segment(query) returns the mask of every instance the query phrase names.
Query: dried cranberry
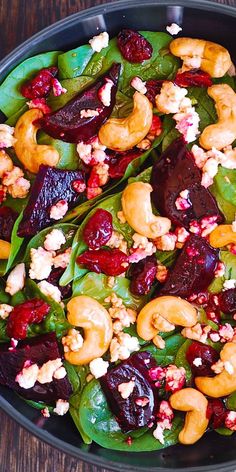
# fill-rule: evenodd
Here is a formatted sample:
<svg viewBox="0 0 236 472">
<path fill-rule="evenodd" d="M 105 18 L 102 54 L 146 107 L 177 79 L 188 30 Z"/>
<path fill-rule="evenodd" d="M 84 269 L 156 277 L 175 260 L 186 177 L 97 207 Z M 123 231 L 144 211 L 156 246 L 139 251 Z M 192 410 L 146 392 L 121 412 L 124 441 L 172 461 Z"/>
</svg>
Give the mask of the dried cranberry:
<svg viewBox="0 0 236 472">
<path fill-rule="evenodd" d="M 187 228 L 192 220 L 200 221 L 204 217 L 215 216 L 218 223 L 222 221 L 223 219 L 216 202 L 210 191 L 201 185 L 201 179 L 202 177 L 200 169 L 196 166 L 193 155 L 188 149 L 185 142 L 182 137 L 174 141 L 154 164 L 151 177 L 151 184 L 153 187 L 152 197 L 154 205 L 161 214 L 170 218 L 173 224 Z M 188 198 L 191 204 L 187 209 L 183 210 L 176 209 L 176 200 L 179 196 L 180 192 L 187 189 L 189 194 Z"/>
<path fill-rule="evenodd" d="M 119 33 L 117 37 L 117 43 L 123 57 L 128 61 L 132 63 L 140 63 L 151 58 L 152 56 L 153 49 L 150 43 L 139 33 L 130 29 L 122 29 Z"/>
<path fill-rule="evenodd" d="M 173 268 L 169 270 L 166 282 L 159 292 L 161 295 L 172 295 L 187 298 L 194 294 L 206 289 L 214 278 L 214 273 L 218 260 L 218 250 L 211 247 L 205 239 L 199 236 L 191 235 L 185 244 L 180 254 L 177 259 Z"/>
<path fill-rule="evenodd" d="M 71 284 L 67 284 L 66 286 L 61 286 L 59 283 L 60 279 L 66 269 L 62 268 L 58 267 L 60 268 L 53 268 L 49 276 L 46 280 L 53 285 L 57 286 L 61 293 L 63 299 L 69 298 L 72 294 L 72 288 Z"/>
<path fill-rule="evenodd" d="M 160 117 L 156 115 L 153 115 L 151 127 L 149 131 L 149 134 L 155 136 L 155 137 L 160 135 L 162 132 L 162 123 Z"/>
<path fill-rule="evenodd" d="M 131 293 L 138 295 L 143 295 L 147 294 L 150 290 L 156 278 L 157 264 L 157 258 L 153 255 L 141 260 L 137 263 L 132 264 L 130 271 L 130 275 L 131 279 L 130 288 Z"/>
<path fill-rule="evenodd" d="M 118 178 L 123 177 L 127 168 L 130 163 L 131 162 L 138 157 L 143 153 L 143 151 L 134 149 L 136 150 L 132 150 L 121 153 L 115 152 L 110 152 L 109 154 L 109 158 L 108 162 L 109 166 L 109 176 L 114 179 Z"/>
<path fill-rule="evenodd" d="M 18 216 L 18 214 L 13 210 L 9 207 L 5 206 L 1 206 L 3 207 L 0 207 L 0 239 L 2 239 L 9 242 L 11 241 L 11 235 L 14 224 Z"/>
<path fill-rule="evenodd" d="M 217 362 L 219 358 L 218 352 L 212 347 L 208 345 L 203 344 L 199 343 L 201 342 L 193 341 L 189 347 L 186 353 L 186 358 L 191 367 L 192 372 L 194 376 L 214 376 L 214 372 L 210 367 Z M 201 364 L 198 366 L 194 364 L 194 360 L 197 358 L 201 359 Z"/>
<path fill-rule="evenodd" d="M 222 292 L 218 295 L 219 307 L 222 312 L 226 314 L 234 314 L 236 311 L 236 288 L 231 288 L 233 289 L 229 289 Z"/>
<path fill-rule="evenodd" d="M 8 318 L 7 323 L 7 335 L 12 338 L 17 339 L 24 339 L 27 335 L 27 329 L 29 324 L 34 323 L 41 323 L 50 310 L 50 305 L 40 299 L 35 298 L 28 301 L 22 303 L 14 307 Z"/>
<path fill-rule="evenodd" d="M 117 276 L 125 272 L 128 268 L 128 256 L 124 253 L 118 249 L 99 249 L 97 250 L 90 250 L 86 251 L 77 258 L 77 263 L 84 265 L 88 269 L 94 272 L 99 273 L 103 273 L 109 276 Z"/>
<path fill-rule="evenodd" d="M 58 67 L 50 67 L 46 68 L 40 70 L 34 78 L 24 83 L 21 88 L 21 92 L 24 97 L 29 99 L 33 99 L 45 97 L 49 94 L 52 86 L 51 82 L 58 72 Z"/>
<path fill-rule="evenodd" d="M 191 69 L 191 70 L 183 72 L 184 73 L 178 73 L 175 78 L 174 81 L 175 84 L 181 87 L 191 87 L 195 86 L 200 87 L 207 87 L 211 86 L 213 82 L 211 77 L 208 73 L 203 71 L 200 69 Z"/>
<path fill-rule="evenodd" d="M 146 90 L 147 88 L 146 96 L 153 105 L 156 106 L 155 97 L 160 93 L 163 82 L 163 80 L 147 80 L 146 83 Z"/>
<path fill-rule="evenodd" d="M 218 399 L 209 399 L 208 402 L 207 412 L 206 415 L 209 420 L 211 425 L 213 429 L 216 429 L 224 425 L 227 412 L 227 410 L 222 400 Z"/>
<path fill-rule="evenodd" d="M 101 209 L 97 209 L 91 217 L 85 226 L 83 233 L 83 239 L 90 249 L 97 249 L 104 245 L 108 242 L 111 237 L 113 228 L 112 227 L 112 217 L 111 213 L 105 210 Z"/>
</svg>

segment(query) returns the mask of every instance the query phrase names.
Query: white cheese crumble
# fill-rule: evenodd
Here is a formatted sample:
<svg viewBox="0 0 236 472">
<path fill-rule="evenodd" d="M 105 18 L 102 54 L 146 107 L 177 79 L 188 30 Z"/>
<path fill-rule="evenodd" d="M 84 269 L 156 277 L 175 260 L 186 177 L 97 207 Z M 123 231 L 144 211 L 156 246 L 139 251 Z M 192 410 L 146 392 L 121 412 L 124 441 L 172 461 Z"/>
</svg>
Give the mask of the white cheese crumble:
<svg viewBox="0 0 236 472">
<path fill-rule="evenodd" d="M 100 88 L 98 92 L 98 96 L 104 106 L 108 107 L 111 103 L 111 92 L 112 88 L 114 85 L 113 81 L 109 79 L 106 79 L 106 83 Z"/>
<path fill-rule="evenodd" d="M 56 408 L 54 408 L 53 412 L 60 416 L 63 416 L 68 412 L 69 408 L 69 402 L 65 401 L 67 400 L 59 399 L 56 403 Z"/>
<path fill-rule="evenodd" d="M 193 364 L 197 367 L 201 366 L 202 364 L 202 359 L 199 357 L 198 357 L 193 360 Z"/>
<path fill-rule="evenodd" d="M 83 118 L 89 118 L 94 117 L 99 115 L 99 111 L 98 110 L 86 109 L 85 109 L 80 111 L 80 117 Z"/>
<path fill-rule="evenodd" d="M 67 248 L 63 253 L 59 254 L 53 258 L 53 264 L 55 268 L 66 268 L 68 265 L 69 264 L 72 251 L 72 248 Z"/>
<path fill-rule="evenodd" d="M 118 391 L 123 399 L 127 399 L 133 392 L 135 385 L 135 379 L 134 381 L 133 379 L 128 382 L 124 382 L 118 385 Z"/>
<path fill-rule="evenodd" d="M 89 366 L 91 374 L 97 379 L 105 375 L 107 372 L 109 366 L 109 362 L 105 361 L 100 357 L 95 359 L 90 362 Z"/>
<path fill-rule="evenodd" d="M 231 289 L 235 288 L 236 286 L 236 279 L 227 279 L 229 280 L 225 280 L 223 284 L 223 288 L 224 290 Z"/>
<path fill-rule="evenodd" d="M 10 305 L 6 304 L 0 304 L 0 318 L 4 320 L 8 318 L 10 314 L 13 309 L 14 308 Z"/>
<path fill-rule="evenodd" d="M 47 234 L 44 243 L 44 248 L 48 251 L 56 251 L 60 249 L 62 245 L 63 245 L 66 243 L 66 239 L 62 230 L 58 229 L 54 229 L 49 233 Z"/>
<path fill-rule="evenodd" d="M 7 278 L 5 291 L 11 295 L 12 296 L 24 288 L 26 273 L 25 269 L 25 265 L 24 263 L 20 263 L 15 266 L 15 267 L 10 273 Z"/>
<path fill-rule="evenodd" d="M 136 76 L 137 77 L 133 77 L 130 84 L 135 90 L 144 95 L 147 93 L 146 82 L 141 79 L 140 77 Z"/>
<path fill-rule="evenodd" d="M 124 360 L 128 358 L 129 358 L 131 353 L 139 350 L 140 348 L 138 338 L 131 336 L 127 333 L 122 332 L 117 334 L 117 336 L 113 338 L 111 342 L 110 347 L 111 362 L 115 362 L 120 359 L 120 360 Z"/>
<path fill-rule="evenodd" d="M 32 248 L 30 251 L 30 255 L 31 259 L 29 274 L 30 278 L 33 279 L 40 280 L 47 279 L 51 271 L 53 263 L 53 253 L 45 250 L 43 247 L 40 246 L 36 249 Z"/>
<path fill-rule="evenodd" d="M 59 303 L 61 300 L 61 293 L 58 287 L 52 284 L 45 280 L 43 280 L 37 284 L 41 292 L 46 296 L 54 300 Z"/>
<path fill-rule="evenodd" d="M 184 108 L 191 107 L 191 100 L 186 97 L 188 90 L 182 87 L 177 86 L 173 82 L 169 81 L 164 81 L 162 85 L 160 93 L 156 97 L 156 105 L 159 111 L 166 114 L 173 113 L 180 113 Z"/>
<path fill-rule="evenodd" d="M 59 220 L 63 218 L 67 212 L 68 210 L 68 205 L 67 201 L 63 200 L 61 200 L 51 207 L 50 212 L 50 218 L 55 220 Z"/>
<path fill-rule="evenodd" d="M 64 347 L 64 352 L 68 352 L 71 351 L 75 352 L 79 350 L 82 346 L 84 341 L 83 342 L 83 338 L 78 330 L 77 330 L 73 328 L 68 331 L 67 335 L 62 338 L 62 343 Z"/>
<path fill-rule="evenodd" d="M 39 368 L 37 364 L 32 364 L 25 367 L 23 367 L 22 371 L 16 376 L 15 381 L 19 384 L 21 388 L 28 389 L 32 388 L 35 384 L 36 383 L 39 371 Z M 24 364 L 27 364 L 27 360 L 26 363 Z"/>
<path fill-rule="evenodd" d="M 14 133 L 14 127 L 4 124 L 0 124 L 0 149 L 4 148 L 8 148 L 13 146 L 15 144 L 16 140 L 13 135 Z"/>
<path fill-rule="evenodd" d="M 89 40 L 89 43 L 94 52 L 100 52 L 102 49 L 107 47 L 109 43 L 109 36 L 107 32 L 103 32 Z"/>
<path fill-rule="evenodd" d="M 182 32 L 182 29 L 178 24 L 174 23 L 170 24 L 172 25 L 166 26 L 166 30 L 169 34 L 173 35 L 177 35 L 181 30 Z"/>
<path fill-rule="evenodd" d="M 40 369 L 39 369 L 37 377 L 37 381 L 42 384 L 53 382 L 52 381 L 55 373 L 58 369 L 62 367 L 62 362 L 61 358 L 56 358 L 58 359 L 47 361 L 49 362 L 44 363 Z"/>
</svg>

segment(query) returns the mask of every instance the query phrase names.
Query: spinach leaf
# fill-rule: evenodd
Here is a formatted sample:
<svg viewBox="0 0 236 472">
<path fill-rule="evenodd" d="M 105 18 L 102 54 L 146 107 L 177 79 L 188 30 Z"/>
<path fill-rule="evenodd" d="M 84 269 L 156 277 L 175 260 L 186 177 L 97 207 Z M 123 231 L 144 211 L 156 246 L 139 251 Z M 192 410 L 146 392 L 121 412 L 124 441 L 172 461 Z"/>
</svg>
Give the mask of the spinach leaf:
<svg viewBox="0 0 236 472">
<path fill-rule="evenodd" d="M 231 436 L 235 431 L 228 429 L 230 428 L 223 427 L 219 427 L 221 428 L 217 428 L 215 431 L 219 434 L 225 436 Z"/>
<path fill-rule="evenodd" d="M 226 200 L 223 195 L 220 188 L 217 185 L 215 179 L 213 184 L 210 188 L 210 192 L 212 193 L 216 200 L 218 206 L 220 210 L 223 214 L 225 218 L 225 223 L 229 223 L 231 224 L 235 217 L 235 205 L 234 205 Z"/>
<path fill-rule="evenodd" d="M 51 93 L 49 96 L 47 101 L 49 106 L 51 107 L 53 111 L 55 111 L 59 109 L 65 105 L 68 101 L 72 99 L 90 85 L 93 81 L 94 80 L 90 77 L 86 76 L 80 76 L 73 79 L 65 79 L 61 81 L 61 85 L 67 90 L 67 92 L 57 97 L 55 96 Z"/>
<path fill-rule="evenodd" d="M 6 321 L 1 319 L 0 320 L 0 343 L 3 342 L 8 342 L 9 340 L 9 338 L 6 333 Z"/>
<path fill-rule="evenodd" d="M 79 414 L 80 418 L 80 422 L 86 434 L 99 445 L 109 449 L 132 452 L 152 451 L 161 449 L 177 443 L 179 433 L 183 425 L 183 421 L 181 417 L 176 415 L 173 423 L 173 427 L 170 431 L 166 430 L 164 434 L 165 441 L 164 445 L 154 438 L 151 430 L 137 431 L 128 434 L 133 438 L 131 445 L 127 444 L 127 435 L 122 432 L 115 418 L 109 408 L 99 382 L 94 380 L 84 388 L 81 399 Z M 142 434 L 137 436 L 137 433 Z"/>
<path fill-rule="evenodd" d="M 186 372 L 186 383 L 187 385 L 191 385 L 192 375 L 191 369 L 189 364 L 186 358 L 186 353 L 188 349 L 192 342 L 191 340 L 186 340 L 181 346 L 177 352 L 176 354 L 175 361 L 175 365 L 178 367 L 184 367 Z"/>
<path fill-rule="evenodd" d="M 158 365 L 163 366 L 167 366 L 167 365 L 175 363 L 177 355 L 181 347 L 182 346 L 183 346 L 185 342 L 185 338 L 180 334 L 173 334 L 165 339 L 165 348 L 163 349 L 159 349 L 153 344 L 151 344 L 147 346 L 142 348 L 141 351 L 149 351 L 156 361 Z"/>
<path fill-rule="evenodd" d="M 26 399 L 23 397 L 19 395 L 18 395 L 21 399 L 25 401 L 28 405 L 36 409 L 41 411 L 42 410 L 46 408 L 48 408 L 50 414 L 53 414 L 54 412 L 54 406 L 47 405 L 47 404 L 42 402 L 38 402 L 31 400 Z"/>
<path fill-rule="evenodd" d="M 215 108 L 214 101 L 209 96 L 206 88 L 194 87 L 188 89 L 188 94 L 189 98 L 194 99 L 196 102 L 195 108 L 197 113 L 199 114 L 200 120 L 199 128 L 202 133 L 205 127 L 217 121 L 217 114 Z"/>
<path fill-rule="evenodd" d="M 70 79 L 78 76 L 82 74 L 84 70 L 94 53 L 94 52 L 90 45 L 86 44 L 78 47 L 69 51 L 58 56 L 59 78 L 62 79 Z"/>
<path fill-rule="evenodd" d="M 19 224 L 23 216 L 23 211 L 18 217 L 13 227 L 12 233 L 11 236 L 11 249 L 9 257 L 7 261 L 1 261 L 0 268 L 0 275 L 4 275 L 5 274 L 9 271 L 12 266 L 21 247 L 24 241 L 24 238 L 20 238 L 17 234 Z"/>
<path fill-rule="evenodd" d="M 79 158 L 76 149 L 76 144 L 68 143 L 51 137 L 45 133 L 41 131 L 38 140 L 38 144 L 45 144 L 53 146 L 58 152 L 60 156 L 59 162 L 56 167 L 60 169 L 73 170 L 78 169 L 79 165 Z"/>
<path fill-rule="evenodd" d="M 236 255 L 235 255 L 228 251 L 220 251 L 220 260 L 224 263 L 225 267 L 225 272 L 224 276 L 215 278 L 212 282 L 208 288 L 208 290 L 212 293 L 219 293 L 223 288 L 223 284 L 225 280 L 232 278 L 232 279 L 236 279 Z"/>
<path fill-rule="evenodd" d="M 219 165 L 218 172 L 215 177 L 214 181 L 217 189 L 222 198 L 228 202 L 236 207 L 236 169 L 227 169 Z"/>
<path fill-rule="evenodd" d="M 29 109 L 25 102 L 16 112 L 10 115 L 10 116 L 5 123 L 9 125 L 10 126 L 15 126 L 17 122 L 21 115 L 27 111 Z"/>
<path fill-rule="evenodd" d="M 227 409 L 234 411 L 236 411 L 236 392 L 234 392 L 226 398 L 226 405 Z"/>
<path fill-rule="evenodd" d="M 26 103 L 27 99 L 21 95 L 20 90 L 21 85 L 26 81 L 32 78 L 39 70 L 43 68 L 52 66 L 57 64 L 57 58 L 61 51 L 52 51 L 50 52 L 43 53 L 27 59 L 20 64 L 12 71 L 10 73 L 0 86 L 0 110 L 8 117 L 16 113 Z"/>
<path fill-rule="evenodd" d="M 8 304 L 10 299 L 10 297 L 5 291 L 5 282 L 4 280 L 0 278 L 0 304 Z"/>
</svg>

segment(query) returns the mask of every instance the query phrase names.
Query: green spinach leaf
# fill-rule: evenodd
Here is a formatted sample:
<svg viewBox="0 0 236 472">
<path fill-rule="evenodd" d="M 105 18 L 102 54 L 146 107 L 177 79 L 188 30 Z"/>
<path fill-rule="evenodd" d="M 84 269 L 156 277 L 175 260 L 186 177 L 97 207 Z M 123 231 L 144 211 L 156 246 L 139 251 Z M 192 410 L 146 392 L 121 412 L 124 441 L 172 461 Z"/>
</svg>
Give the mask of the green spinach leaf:
<svg viewBox="0 0 236 472">
<path fill-rule="evenodd" d="M 141 351 L 149 351 L 156 361 L 158 365 L 163 366 L 167 366 L 167 365 L 175 363 L 177 355 L 177 354 L 185 342 L 185 338 L 180 334 L 173 334 L 165 339 L 165 348 L 163 349 L 159 349 L 153 344 L 151 344 L 147 346 L 142 348 Z"/>
<path fill-rule="evenodd" d="M 58 57 L 59 77 L 61 79 L 71 79 L 81 75 L 94 53 L 94 52 L 90 45 L 86 44 L 59 55 Z"/>
<path fill-rule="evenodd" d="M 186 383 L 187 385 L 191 385 L 192 375 L 191 369 L 189 364 L 186 358 L 186 353 L 188 349 L 192 342 L 191 340 L 186 340 L 181 346 L 177 352 L 176 354 L 175 361 L 175 365 L 178 367 L 184 367 L 186 372 Z"/>
<path fill-rule="evenodd" d="M 223 284 L 225 280 L 232 278 L 232 279 L 236 279 L 236 255 L 235 255 L 228 251 L 220 251 L 220 260 L 224 263 L 225 267 L 225 272 L 224 276 L 215 278 L 212 282 L 208 288 L 208 290 L 212 293 L 219 293 L 223 288 Z"/>
</svg>

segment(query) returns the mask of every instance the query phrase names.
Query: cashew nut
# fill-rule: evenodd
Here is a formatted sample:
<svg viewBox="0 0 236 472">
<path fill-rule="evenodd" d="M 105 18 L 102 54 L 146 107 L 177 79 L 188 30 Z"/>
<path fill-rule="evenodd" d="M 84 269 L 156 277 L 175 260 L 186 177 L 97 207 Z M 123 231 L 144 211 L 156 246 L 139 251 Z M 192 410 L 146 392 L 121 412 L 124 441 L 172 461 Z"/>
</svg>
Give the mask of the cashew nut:
<svg viewBox="0 0 236 472">
<path fill-rule="evenodd" d="M 170 230 L 171 222 L 168 218 L 154 215 L 152 211 L 151 200 L 150 195 L 152 191 L 152 187 L 150 184 L 142 182 L 134 182 L 128 185 L 127 185 L 123 192 L 121 202 L 124 216 L 130 226 L 138 233 L 149 238 L 154 239 L 165 234 Z"/>
<path fill-rule="evenodd" d="M 195 389 L 193 388 L 187 388 L 180 390 L 171 395 L 170 400 L 171 407 L 177 410 L 187 412 L 185 419 L 184 427 L 179 434 L 179 439 L 180 443 L 188 445 L 193 444 L 199 440 L 203 435 L 207 428 L 209 420 L 207 418 L 207 410 L 208 402 L 204 395 Z"/>
<path fill-rule="evenodd" d="M 183 66 L 194 68 L 197 67 L 208 73 L 213 77 L 223 77 L 230 67 L 232 63 L 228 50 L 219 44 L 201 39 L 197 39 L 183 37 L 173 40 L 170 44 L 170 50 L 173 55 L 180 57 L 183 61 Z"/>
<path fill-rule="evenodd" d="M 17 122 L 14 135 L 17 140 L 14 145 L 15 151 L 19 160 L 20 160 L 26 169 L 33 173 L 37 173 L 40 165 L 43 164 L 51 166 L 55 166 L 58 162 L 60 157 L 58 151 L 53 146 L 47 145 L 38 145 L 36 139 L 36 134 L 40 127 L 35 121 L 43 117 L 43 113 L 37 108 L 29 110 L 22 115 Z"/>
<path fill-rule="evenodd" d="M 190 303 L 180 297 L 170 296 L 160 296 L 146 304 L 141 310 L 137 318 L 137 332 L 140 337 L 145 340 L 149 340 L 154 339 L 158 332 L 162 331 L 167 332 L 173 330 L 176 325 L 187 327 L 193 327 L 197 322 L 197 311 Z"/>
<path fill-rule="evenodd" d="M 233 143 L 236 138 L 236 94 L 230 86 L 226 84 L 217 84 L 219 85 L 214 85 L 208 88 L 208 94 L 215 102 L 216 111 L 218 116 L 218 123 L 207 126 L 202 133 L 199 140 L 201 146 L 205 149 L 209 150 L 214 147 L 219 150 Z"/>
<path fill-rule="evenodd" d="M 212 397 L 217 398 L 221 397 L 226 396 L 232 393 L 236 390 L 236 344 L 232 342 L 227 342 L 224 346 L 220 353 L 220 358 L 224 365 L 227 361 L 231 366 L 233 373 L 225 369 L 214 377 L 195 377 L 195 383 L 198 389 L 205 394 Z"/>
<path fill-rule="evenodd" d="M 233 231 L 232 226 L 233 225 L 219 225 L 210 233 L 209 237 L 209 241 L 212 247 L 216 248 L 220 248 L 232 243 L 236 245 L 236 232 Z"/>
<path fill-rule="evenodd" d="M 115 118 L 108 119 L 105 124 L 101 127 L 98 135 L 101 143 L 111 149 L 119 151 L 125 151 L 130 149 L 142 141 L 145 136 L 147 135 L 152 123 L 152 105 L 146 96 L 136 91 L 133 97 L 134 105 L 133 110 L 128 117 L 119 119 Z"/>
<path fill-rule="evenodd" d="M 8 259 L 10 255 L 11 248 L 11 244 L 9 242 L 0 239 L 0 259 Z"/>
<path fill-rule="evenodd" d="M 73 351 L 65 352 L 65 359 L 72 364 L 77 365 L 89 364 L 93 359 L 101 357 L 108 349 L 112 338 L 113 333 L 111 317 L 105 308 L 96 300 L 88 296 L 77 296 L 71 299 L 67 305 L 68 314 L 67 316 L 69 323 L 74 326 L 83 328 L 84 332 L 84 341 L 82 347 L 77 350 L 79 351 Z"/>
</svg>

